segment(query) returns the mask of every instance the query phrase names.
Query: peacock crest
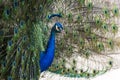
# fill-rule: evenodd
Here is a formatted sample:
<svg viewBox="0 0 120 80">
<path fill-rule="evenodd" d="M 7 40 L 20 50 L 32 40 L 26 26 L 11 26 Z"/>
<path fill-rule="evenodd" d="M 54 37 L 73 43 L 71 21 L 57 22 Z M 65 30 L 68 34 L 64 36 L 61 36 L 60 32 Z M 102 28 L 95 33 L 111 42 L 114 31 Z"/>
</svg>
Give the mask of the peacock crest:
<svg viewBox="0 0 120 80">
<path fill-rule="evenodd" d="M 114 2 L 106 0 L 0 0 L 0 80 L 38 80 L 39 76 L 41 80 L 42 80 L 41 76 L 40 77 L 42 71 L 43 78 L 47 76 L 47 80 L 55 80 L 54 75 L 52 74 L 57 74 L 63 77 L 65 77 L 60 80 L 63 80 L 67 77 L 72 79 L 85 78 L 89 78 L 97 76 L 103 74 L 109 70 L 119 68 L 119 64 L 120 58 L 116 58 L 119 54 L 118 50 L 120 46 L 119 29 L 120 24 L 119 23 L 119 12 L 120 8 L 117 3 L 120 3 L 119 1 Z M 52 29 L 57 33 L 61 32 L 63 29 L 64 26 L 64 33 L 56 34 L 55 38 L 52 40 L 55 41 L 54 47 L 51 41 L 51 37 Z M 47 60 L 49 62 L 51 58 L 53 58 L 46 69 L 44 64 Z M 46 57 L 42 57 L 47 54 L 47 50 L 49 54 L 50 53 L 54 53 L 54 56 L 50 55 Z M 55 51 L 51 52 L 51 46 Z M 43 61 L 45 60 L 45 62 L 40 62 L 40 60 Z"/>
</svg>

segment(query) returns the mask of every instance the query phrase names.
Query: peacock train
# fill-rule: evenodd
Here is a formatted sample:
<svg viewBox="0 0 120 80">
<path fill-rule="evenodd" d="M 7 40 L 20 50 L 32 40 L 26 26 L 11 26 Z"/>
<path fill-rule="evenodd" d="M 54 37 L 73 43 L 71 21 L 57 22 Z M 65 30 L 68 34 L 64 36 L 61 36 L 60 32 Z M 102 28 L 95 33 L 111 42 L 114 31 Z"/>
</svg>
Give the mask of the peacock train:
<svg viewBox="0 0 120 80">
<path fill-rule="evenodd" d="M 118 36 L 120 23 L 119 22 L 120 16 L 119 12 L 120 8 L 117 3 L 120 3 L 119 1 L 113 2 L 108 1 L 110 0 L 0 0 L 0 80 L 41 80 L 49 71 L 49 76 L 51 77 L 46 80 L 55 80 L 53 73 L 54 74 L 73 79 L 73 78 L 77 80 L 83 78 L 89 78 L 98 76 L 107 72 L 113 69 L 119 68 L 120 67 L 119 63 L 120 59 L 112 56 L 118 56 L 120 52 L 116 52 L 120 49 L 120 37 Z M 63 80 L 65 79 L 60 79 Z"/>
</svg>

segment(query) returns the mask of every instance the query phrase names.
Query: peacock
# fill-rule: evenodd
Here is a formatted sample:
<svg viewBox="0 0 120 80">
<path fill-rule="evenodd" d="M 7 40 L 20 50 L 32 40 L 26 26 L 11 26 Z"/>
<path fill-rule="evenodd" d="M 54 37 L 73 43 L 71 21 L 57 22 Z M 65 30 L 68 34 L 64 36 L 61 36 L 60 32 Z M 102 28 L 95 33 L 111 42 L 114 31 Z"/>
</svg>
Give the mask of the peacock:
<svg viewBox="0 0 120 80">
<path fill-rule="evenodd" d="M 50 38 L 49 39 L 46 50 L 45 51 L 40 53 L 40 61 L 39 65 L 40 63 L 40 68 L 41 72 L 42 72 L 48 69 L 52 62 L 53 62 L 55 50 L 55 35 L 56 33 L 60 33 L 63 29 L 62 24 L 60 22 L 56 22 L 52 29 L 51 30 Z M 54 16 L 56 16 L 60 14 L 55 15 L 57 14 L 53 14 L 49 17 Z"/>
<path fill-rule="evenodd" d="M 119 63 L 120 59 L 116 57 L 114 58 L 112 55 L 118 56 L 120 54 L 116 51 L 119 50 L 120 44 L 120 38 L 116 35 L 120 33 L 119 32 L 119 8 L 115 2 L 110 3 L 110 1 L 96 0 L 0 0 L 0 80 L 37 80 L 46 77 L 49 77 L 45 80 L 59 80 L 55 79 L 53 73 L 64 77 L 73 79 L 74 78 L 86 78 L 84 79 L 98 76 L 105 73 L 109 70 L 119 68 Z M 60 79 L 63 80 L 65 79 Z"/>
</svg>

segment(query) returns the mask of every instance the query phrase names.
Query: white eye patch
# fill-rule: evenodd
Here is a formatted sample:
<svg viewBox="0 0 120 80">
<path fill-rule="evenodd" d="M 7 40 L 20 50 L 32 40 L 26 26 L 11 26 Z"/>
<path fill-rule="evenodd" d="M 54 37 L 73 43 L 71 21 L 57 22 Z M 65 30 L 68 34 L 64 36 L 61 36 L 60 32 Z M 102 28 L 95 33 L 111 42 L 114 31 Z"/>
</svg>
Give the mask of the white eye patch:
<svg viewBox="0 0 120 80">
<path fill-rule="evenodd" d="M 59 31 L 57 24 L 56 26 L 56 30 Z"/>
</svg>

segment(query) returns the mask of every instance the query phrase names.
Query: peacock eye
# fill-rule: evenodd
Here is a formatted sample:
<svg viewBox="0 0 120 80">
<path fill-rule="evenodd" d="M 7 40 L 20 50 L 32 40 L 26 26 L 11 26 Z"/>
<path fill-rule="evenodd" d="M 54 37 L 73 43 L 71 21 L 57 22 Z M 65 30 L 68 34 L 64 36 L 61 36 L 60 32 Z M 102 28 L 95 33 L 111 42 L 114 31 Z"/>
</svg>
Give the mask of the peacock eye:
<svg viewBox="0 0 120 80">
<path fill-rule="evenodd" d="M 62 28 L 57 26 L 56 24 L 56 31 L 62 31 Z"/>
<path fill-rule="evenodd" d="M 62 28 L 58 27 L 59 30 Z"/>
<path fill-rule="evenodd" d="M 109 61 L 109 65 L 112 66 L 113 62 L 111 61 Z"/>
</svg>

